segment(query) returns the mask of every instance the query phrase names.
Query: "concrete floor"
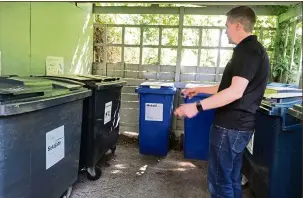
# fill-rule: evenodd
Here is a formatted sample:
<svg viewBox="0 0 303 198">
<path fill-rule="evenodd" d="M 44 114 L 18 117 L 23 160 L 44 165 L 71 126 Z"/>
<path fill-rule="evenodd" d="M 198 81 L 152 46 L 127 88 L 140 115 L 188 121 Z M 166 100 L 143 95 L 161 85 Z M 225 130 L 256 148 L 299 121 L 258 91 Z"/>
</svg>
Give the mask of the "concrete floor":
<svg viewBox="0 0 303 198">
<path fill-rule="evenodd" d="M 78 182 L 74 186 L 71 198 L 206 198 L 210 197 L 207 186 L 207 162 L 185 160 L 181 151 L 172 150 L 166 158 L 162 159 L 155 157 L 139 155 L 138 144 L 127 142 L 120 142 L 117 148 L 116 155 L 111 157 L 110 165 L 105 166 L 106 162 L 102 161 L 100 163 L 100 167 L 102 167 L 103 173 L 102 177 L 96 181 L 89 181 L 85 176 L 85 174 L 80 174 Z M 243 198 L 253 198 L 247 192 L 243 192 Z"/>
</svg>

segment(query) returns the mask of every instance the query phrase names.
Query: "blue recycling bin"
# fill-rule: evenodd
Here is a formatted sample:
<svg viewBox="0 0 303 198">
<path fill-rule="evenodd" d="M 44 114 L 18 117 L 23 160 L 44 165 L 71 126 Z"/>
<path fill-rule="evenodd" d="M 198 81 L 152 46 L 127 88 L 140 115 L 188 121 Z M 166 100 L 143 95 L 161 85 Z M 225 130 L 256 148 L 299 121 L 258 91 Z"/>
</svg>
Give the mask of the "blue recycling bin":
<svg viewBox="0 0 303 198">
<path fill-rule="evenodd" d="M 301 197 L 302 193 L 302 129 L 300 120 L 286 113 L 288 109 L 295 104 L 290 103 L 291 98 L 290 97 L 286 103 L 279 103 L 273 102 L 273 99 L 263 102 L 258 111 L 256 117 L 256 126 L 254 135 L 248 147 L 244 152 L 243 165 L 243 173 L 247 178 L 251 188 L 258 198 L 284 198 Z M 293 101 L 297 101 L 295 97 Z M 299 100 L 297 103 L 301 103 Z"/>
<path fill-rule="evenodd" d="M 174 94 L 176 93 L 176 89 L 173 83 L 153 82 L 145 82 L 140 85 L 135 91 L 140 95 L 139 99 L 140 103 L 139 126 L 139 150 L 141 154 L 147 155 L 162 156 L 166 156 L 168 152 L 169 144 L 169 136 L 171 131 L 172 121 L 173 108 Z"/>
<path fill-rule="evenodd" d="M 198 113 L 198 115 L 191 119 L 187 118 L 184 119 L 184 158 L 190 159 L 201 160 L 207 161 L 209 153 L 209 136 L 215 113 L 215 110 L 206 110 Z M 208 94 L 199 94 L 191 99 L 187 98 L 183 99 L 185 103 L 193 103 L 199 100 L 202 100 L 210 96 L 212 96 Z"/>
</svg>

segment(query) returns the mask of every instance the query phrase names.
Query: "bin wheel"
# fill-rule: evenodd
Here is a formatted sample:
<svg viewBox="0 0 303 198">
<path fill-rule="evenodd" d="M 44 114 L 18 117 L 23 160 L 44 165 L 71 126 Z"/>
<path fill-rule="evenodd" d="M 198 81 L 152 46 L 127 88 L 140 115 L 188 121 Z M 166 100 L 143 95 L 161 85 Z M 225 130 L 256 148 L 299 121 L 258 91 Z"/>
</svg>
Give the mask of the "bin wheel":
<svg viewBox="0 0 303 198">
<path fill-rule="evenodd" d="M 116 146 L 113 146 L 111 149 L 111 153 L 114 154 L 115 154 L 116 150 Z"/>
<path fill-rule="evenodd" d="M 92 181 L 96 181 L 97 180 L 101 177 L 102 173 L 101 169 L 99 167 L 96 167 L 92 168 L 87 168 L 87 178 Z"/>
<path fill-rule="evenodd" d="M 72 187 L 69 187 L 66 191 L 62 197 L 63 198 L 70 198 L 72 191 Z"/>
</svg>

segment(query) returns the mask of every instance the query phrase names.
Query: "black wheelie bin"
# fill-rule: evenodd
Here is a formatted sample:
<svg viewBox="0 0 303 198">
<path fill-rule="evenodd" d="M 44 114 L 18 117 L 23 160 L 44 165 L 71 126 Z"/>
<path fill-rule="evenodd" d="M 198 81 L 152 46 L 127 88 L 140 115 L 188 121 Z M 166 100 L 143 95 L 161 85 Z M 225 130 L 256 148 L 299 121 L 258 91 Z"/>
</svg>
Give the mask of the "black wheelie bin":
<svg viewBox="0 0 303 198">
<path fill-rule="evenodd" d="M 116 145 L 118 141 L 119 135 L 120 108 L 121 102 L 121 92 L 122 88 L 125 83 L 118 78 L 110 77 L 105 77 L 93 75 L 58 75 L 56 76 L 46 76 L 44 78 L 56 80 L 63 82 L 76 81 L 85 84 L 85 87 L 92 90 L 92 96 L 84 100 L 84 104 L 82 128 L 81 150 L 80 161 L 80 170 L 85 169 L 87 173 L 87 178 L 91 180 L 96 180 L 100 178 L 102 174 L 102 172 L 100 168 L 96 166 L 104 154 L 111 149 L 112 153 L 114 153 L 116 149 Z"/>
<path fill-rule="evenodd" d="M 80 84 L 62 83 L 40 78 L 26 77 L 0 77 L 0 198 L 58 198 L 69 191 L 70 188 L 77 179 L 78 175 L 81 133 L 83 102 L 84 98 L 91 95 L 91 91 L 85 88 Z M 64 197 L 68 197 L 67 193 Z"/>
</svg>

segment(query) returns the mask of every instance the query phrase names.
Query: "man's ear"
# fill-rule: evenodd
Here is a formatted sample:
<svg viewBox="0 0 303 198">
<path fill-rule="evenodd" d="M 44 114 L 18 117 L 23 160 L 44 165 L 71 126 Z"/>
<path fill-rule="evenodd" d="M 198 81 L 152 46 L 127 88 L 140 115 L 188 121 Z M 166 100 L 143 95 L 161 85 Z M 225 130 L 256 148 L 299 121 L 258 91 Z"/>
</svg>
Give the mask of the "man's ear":
<svg viewBox="0 0 303 198">
<path fill-rule="evenodd" d="M 237 22 L 236 25 L 236 31 L 239 31 L 241 28 L 241 24 Z"/>
<path fill-rule="evenodd" d="M 244 28 L 243 24 L 239 23 L 237 23 L 236 26 L 236 30 L 239 31 L 242 29 L 244 29 Z"/>
</svg>

